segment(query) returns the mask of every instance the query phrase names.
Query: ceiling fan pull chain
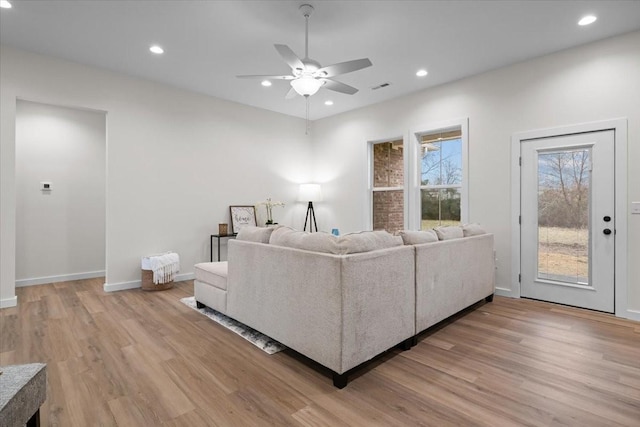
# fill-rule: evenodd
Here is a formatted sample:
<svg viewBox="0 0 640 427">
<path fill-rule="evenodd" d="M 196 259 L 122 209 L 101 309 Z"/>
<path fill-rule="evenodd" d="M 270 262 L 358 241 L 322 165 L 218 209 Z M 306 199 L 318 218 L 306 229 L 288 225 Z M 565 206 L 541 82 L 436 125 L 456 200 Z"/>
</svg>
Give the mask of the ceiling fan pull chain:
<svg viewBox="0 0 640 427">
<path fill-rule="evenodd" d="M 310 130 L 309 111 L 309 95 L 305 95 L 306 105 L 306 124 L 305 135 L 308 135 Z"/>
</svg>

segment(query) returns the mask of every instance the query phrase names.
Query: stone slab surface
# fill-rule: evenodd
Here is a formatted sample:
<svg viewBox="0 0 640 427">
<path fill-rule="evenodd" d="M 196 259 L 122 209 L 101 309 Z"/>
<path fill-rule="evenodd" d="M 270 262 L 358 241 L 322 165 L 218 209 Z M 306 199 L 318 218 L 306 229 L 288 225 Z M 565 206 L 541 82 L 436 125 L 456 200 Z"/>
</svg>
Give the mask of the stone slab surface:
<svg viewBox="0 0 640 427">
<path fill-rule="evenodd" d="M 4 427 L 23 426 L 40 407 L 46 399 L 46 364 L 40 363 L 32 363 L 34 364 L 0 366 L 0 400 L 0 426 Z"/>
</svg>

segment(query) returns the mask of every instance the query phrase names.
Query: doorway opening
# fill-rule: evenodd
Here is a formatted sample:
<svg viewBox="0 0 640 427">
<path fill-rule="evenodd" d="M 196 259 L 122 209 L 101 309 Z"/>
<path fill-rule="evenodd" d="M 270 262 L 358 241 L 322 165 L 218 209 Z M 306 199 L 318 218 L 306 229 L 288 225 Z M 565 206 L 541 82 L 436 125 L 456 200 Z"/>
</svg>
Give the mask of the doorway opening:
<svg viewBox="0 0 640 427">
<path fill-rule="evenodd" d="M 66 107 L 17 99 L 16 112 L 16 287 L 100 277 L 105 276 L 106 228 L 106 112 Z"/>
</svg>

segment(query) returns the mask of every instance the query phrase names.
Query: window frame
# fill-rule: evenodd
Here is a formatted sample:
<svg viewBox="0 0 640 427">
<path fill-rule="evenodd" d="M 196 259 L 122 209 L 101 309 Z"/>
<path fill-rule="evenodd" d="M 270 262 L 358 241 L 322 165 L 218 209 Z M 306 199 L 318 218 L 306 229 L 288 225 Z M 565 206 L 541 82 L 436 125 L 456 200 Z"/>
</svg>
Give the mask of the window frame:
<svg viewBox="0 0 640 427">
<path fill-rule="evenodd" d="M 408 222 L 409 228 L 413 230 L 420 230 L 422 217 L 421 194 L 421 189 L 437 190 L 451 188 L 457 188 L 460 192 L 460 220 L 463 224 L 469 222 L 469 211 L 468 196 L 469 192 L 468 140 L 468 118 L 458 118 L 445 121 L 431 123 L 415 127 L 409 131 L 411 148 L 406 152 L 411 156 L 410 163 L 413 170 L 408 171 L 412 179 L 409 183 L 410 187 L 409 191 Z M 452 185 L 422 185 L 421 176 L 422 172 L 421 139 L 423 135 L 450 131 L 458 129 L 461 133 L 461 160 L 462 178 L 460 184 Z"/>
<path fill-rule="evenodd" d="M 373 230 L 373 191 L 400 190 L 400 187 L 379 187 L 374 190 L 373 184 L 374 180 L 373 148 L 374 144 L 403 140 L 404 185 L 403 192 L 403 199 L 404 207 L 403 212 L 405 229 L 416 230 L 421 230 L 421 196 L 420 192 L 422 188 L 421 179 L 421 157 L 420 152 L 422 135 L 449 131 L 459 128 L 461 133 L 462 177 L 460 191 L 460 215 L 462 224 L 469 222 L 469 205 L 468 200 L 469 190 L 468 117 L 461 117 L 448 120 L 429 123 L 410 128 L 405 135 L 381 138 L 367 141 L 367 171 L 368 175 L 367 208 L 367 229 Z M 451 188 L 451 185 L 443 186 L 428 186 L 427 188 L 436 189 L 436 187 Z"/>
</svg>

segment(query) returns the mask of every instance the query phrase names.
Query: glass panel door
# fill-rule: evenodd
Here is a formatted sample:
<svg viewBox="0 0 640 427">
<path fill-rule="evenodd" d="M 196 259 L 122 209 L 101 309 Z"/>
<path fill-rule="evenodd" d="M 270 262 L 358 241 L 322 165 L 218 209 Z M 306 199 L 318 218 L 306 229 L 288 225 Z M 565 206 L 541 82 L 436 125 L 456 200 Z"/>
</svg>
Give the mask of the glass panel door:
<svg viewBox="0 0 640 427">
<path fill-rule="evenodd" d="M 615 143 L 613 130 L 550 137 L 521 141 L 521 296 L 609 312 L 614 312 L 615 228 L 615 210 L 614 161 Z"/>
<path fill-rule="evenodd" d="M 590 245 L 589 220 L 590 216 L 591 158 L 591 147 L 538 153 L 538 278 L 583 285 L 589 285 Z"/>
</svg>

